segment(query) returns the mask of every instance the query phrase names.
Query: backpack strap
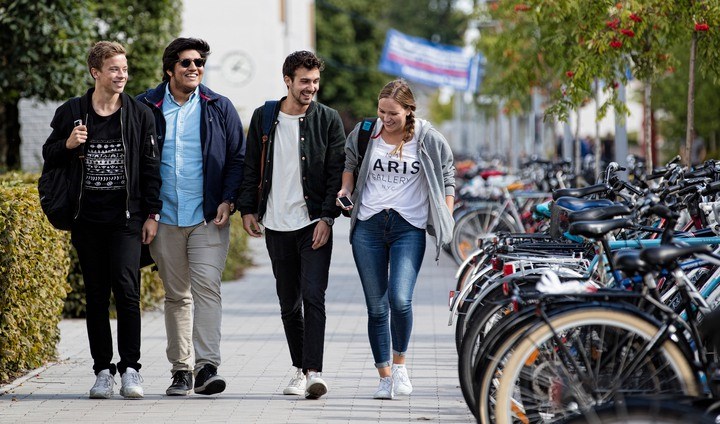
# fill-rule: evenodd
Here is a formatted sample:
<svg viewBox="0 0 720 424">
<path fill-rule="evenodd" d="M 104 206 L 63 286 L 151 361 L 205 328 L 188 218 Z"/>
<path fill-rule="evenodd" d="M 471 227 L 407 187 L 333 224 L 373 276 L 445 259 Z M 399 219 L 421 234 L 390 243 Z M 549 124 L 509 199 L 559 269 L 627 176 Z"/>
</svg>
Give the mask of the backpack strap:
<svg viewBox="0 0 720 424">
<path fill-rule="evenodd" d="M 263 110 L 261 126 L 262 130 L 262 136 L 261 140 L 262 146 L 260 160 L 260 169 L 258 187 L 258 203 L 262 196 L 266 158 L 267 154 L 267 144 L 272 126 L 279 112 L 280 101 L 270 100 L 265 102 Z"/>
<path fill-rule="evenodd" d="M 364 118 L 361 124 L 358 136 L 358 164 L 356 169 L 359 169 L 362 164 L 369 142 L 371 136 L 375 125 L 378 118 Z"/>
</svg>

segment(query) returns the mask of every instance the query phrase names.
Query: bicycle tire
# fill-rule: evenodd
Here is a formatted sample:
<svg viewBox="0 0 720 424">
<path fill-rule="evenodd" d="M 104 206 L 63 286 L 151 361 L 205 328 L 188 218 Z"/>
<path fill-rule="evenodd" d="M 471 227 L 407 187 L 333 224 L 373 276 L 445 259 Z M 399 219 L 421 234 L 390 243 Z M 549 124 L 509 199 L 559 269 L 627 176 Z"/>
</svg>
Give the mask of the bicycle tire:
<svg viewBox="0 0 720 424">
<path fill-rule="evenodd" d="M 565 414 L 569 416 L 588 409 L 587 405 L 591 400 L 595 405 L 609 402 L 616 393 L 611 390 L 619 382 L 627 382 L 621 390 L 649 391 L 653 395 L 658 390 L 668 393 L 696 396 L 700 394 L 699 385 L 691 361 L 677 344 L 667 340 L 654 351 L 644 356 L 643 366 L 629 374 L 616 373 L 615 367 L 621 368 L 625 360 L 629 362 L 633 354 L 637 355 L 644 341 L 651 340 L 659 331 L 658 325 L 627 310 L 610 310 L 605 306 L 589 306 L 550 317 L 550 324 L 543 323 L 531 329 L 515 347 L 503 369 L 497 392 L 495 413 L 498 424 L 514 423 L 513 418 L 519 416 L 522 422 L 537 422 L 541 416 L 545 417 Z M 564 364 L 557 354 L 553 361 L 537 362 L 539 358 L 564 350 L 554 342 L 553 334 L 568 338 L 562 345 L 570 344 L 573 348 L 582 348 L 584 357 L 572 364 Z M 594 392 L 581 391 L 581 385 L 571 371 L 569 365 L 587 366 L 587 372 L 597 372 L 593 376 Z M 628 355 L 620 361 L 602 363 L 605 345 L 611 346 L 615 340 L 617 349 Z M 576 342 L 575 333 L 588 338 L 592 345 L 590 352 Z M 599 385 L 604 383 L 610 386 L 606 399 L 598 398 Z M 601 374 L 600 366 L 610 368 L 610 375 Z M 602 338 L 595 340 L 601 334 L 611 336 L 616 340 Z M 574 390 L 567 390 L 571 384 Z"/>
<path fill-rule="evenodd" d="M 714 418 L 700 409 L 692 405 L 676 402 L 669 402 L 660 399 L 630 398 L 594 409 L 585 414 L 568 419 L 563 424 L 582 424 L 586 423 L 605 424 L 685 424 L 689 423 L 698 424 L 712 424 L 716 422 Z"/>
<path fill-rule="evenodd" d="M 455 327 L 455 337 L 456 349 L 459 351 L 466 330 L 472 315 L 482 299 L 483 289 L 487 284 L 497 276 L 498 272 L 489 267 L 486 267 L 476 274 L 471 281 L 473 287 L 464 299 L 462 304 L 458 307 L 458 314 Z"/>
<path fill-rule="evenodd" d="M 500 211 L 497 206 L 489 205 L 485 205 L 469 211 L 462 215 L 456 222 L 451 243 L 451 251 L 454 259 L 459 266 L 463 261 L 475 248 L 478 236 L 485 234 L 503 232 L 524 232 L 524 228 L 516 222 L 509 214 L 504 213 L 499 217 Z M 495 218 L 498 218 L 497 224 L 491 227 Z"/>
</svg>

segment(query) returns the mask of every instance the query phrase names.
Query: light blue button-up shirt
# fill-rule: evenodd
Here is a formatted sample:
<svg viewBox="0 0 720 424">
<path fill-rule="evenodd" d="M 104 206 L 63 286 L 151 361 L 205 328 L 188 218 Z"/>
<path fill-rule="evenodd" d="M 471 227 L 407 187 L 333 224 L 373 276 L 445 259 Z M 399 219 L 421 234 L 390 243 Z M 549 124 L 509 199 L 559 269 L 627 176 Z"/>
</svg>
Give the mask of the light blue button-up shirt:
<svg viewBox="0 0 720 424">
<path fill-rule="evenodd" d="M 204 221 L 203 210 L 203 162 L 200 135 L 201 109 L 199 87 L 192 93 L 188 101 L 181 105 L 176 102 L 167 85 L 162 108 L 166 123 L 166 133 L 162 151 L 161 165 L 160 170 L 162 181 L 160 197 L 163 203 L 161 214 L 161 223 L 183 227 L 196 225 Z"/>
</svg>

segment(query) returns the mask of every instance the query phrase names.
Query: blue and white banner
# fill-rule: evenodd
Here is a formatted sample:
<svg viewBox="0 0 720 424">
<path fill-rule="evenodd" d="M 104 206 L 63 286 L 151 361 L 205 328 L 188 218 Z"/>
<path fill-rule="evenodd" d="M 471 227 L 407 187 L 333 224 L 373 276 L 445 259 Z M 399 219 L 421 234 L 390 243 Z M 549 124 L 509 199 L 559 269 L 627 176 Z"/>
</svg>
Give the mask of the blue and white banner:
<svg viewBox="0 0 720 424">
<path fill-rule="evenodd" d="M 409 36 L 390 28 L 387 34 L 385 43 L 379 65 L 379 69 L 386 73 L 402 77 L 408 80 L 434 87 L 451 87 L 457 90 L 476 92 L 483 72 L 483 63 L 481 54 L 472 54 L 460 47 L 448 45 L 435 44 L 421 38 Z"/>
</svg>

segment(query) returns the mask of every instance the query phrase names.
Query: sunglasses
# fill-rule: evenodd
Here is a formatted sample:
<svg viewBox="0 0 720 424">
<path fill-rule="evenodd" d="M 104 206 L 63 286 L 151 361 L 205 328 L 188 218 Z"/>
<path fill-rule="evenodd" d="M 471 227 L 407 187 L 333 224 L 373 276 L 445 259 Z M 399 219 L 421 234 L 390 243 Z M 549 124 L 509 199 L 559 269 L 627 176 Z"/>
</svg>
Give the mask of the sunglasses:
<svg viewBox="0 0 720 424">
<path fill-rule="evenodd" d="M 197 58 L 195 59 L 182 59 L 177 61 L 183 68 L 187 68 L 190 67 L 191 63 L 194 63 L 196 67 L 202 67 L 206 64 L 206 59 L 204 58 Z"/>
</svg>

